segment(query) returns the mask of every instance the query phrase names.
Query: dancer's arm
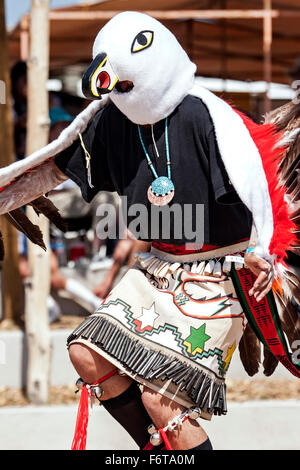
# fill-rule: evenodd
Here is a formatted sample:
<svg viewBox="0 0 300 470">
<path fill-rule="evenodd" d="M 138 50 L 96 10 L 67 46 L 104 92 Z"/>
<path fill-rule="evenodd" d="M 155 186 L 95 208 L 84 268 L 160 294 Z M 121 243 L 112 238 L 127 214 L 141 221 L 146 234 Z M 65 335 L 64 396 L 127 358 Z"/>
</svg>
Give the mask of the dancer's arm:
<svg viewBox="0 0 300 470">
<path fill-rule="evenodd" d="M 27 173 L 25 173 L 10 185 L 4 188 L 0 193 L 0 214 L 4 214 L 17 208 L 27 204 L 50 191 L 68 178 L 58 169 L 53 160 L 51 160 L 46 162 Z"/>
</svg>

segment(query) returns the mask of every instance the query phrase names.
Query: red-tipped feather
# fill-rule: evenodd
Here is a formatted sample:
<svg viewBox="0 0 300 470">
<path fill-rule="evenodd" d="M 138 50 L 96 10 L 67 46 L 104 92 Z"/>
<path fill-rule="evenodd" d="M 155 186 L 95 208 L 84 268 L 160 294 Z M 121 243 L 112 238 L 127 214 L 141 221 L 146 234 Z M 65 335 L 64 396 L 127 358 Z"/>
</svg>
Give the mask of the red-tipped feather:
<svg viewBox="0 0 300 470">
<path fill-rule="evenodd" d="M 297 244 L 297 238 L 294 232 L 297 228 L 290 218 L 288 210 L 288 205 L 284 198 L 286 191 L 285 187 L 279 185 L 279 168 L 280 162 L 285 151 L 283 147 L 277 146 L 282 136 L 273 124 L 269 124 L 259 125 L 243 114 L 235 109 L 242 119 L 250 134 L 259 152 L 266 177 L 272 206 L 273 220 L 273 234 L 270 242 L 269 249 L 270 254 L 276 256 L 277 261 L 282 262 L 287 256 L 287 251 Z"/>
</svg>

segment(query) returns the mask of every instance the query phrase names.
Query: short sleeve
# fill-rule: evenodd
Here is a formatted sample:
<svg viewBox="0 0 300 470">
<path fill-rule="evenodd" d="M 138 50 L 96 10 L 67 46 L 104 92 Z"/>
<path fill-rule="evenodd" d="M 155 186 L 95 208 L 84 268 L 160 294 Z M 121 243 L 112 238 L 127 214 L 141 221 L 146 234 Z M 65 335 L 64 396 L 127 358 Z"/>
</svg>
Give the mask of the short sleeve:
<svg viewBox="0 0 300 470">
<path fill-rule="evenodd" d="M 99 130 L 99 124 L 103 111 L 102 109 L 95 116 L 86 129 L 82 134 L 82 139 L 85 147 L 91 157 L 90 163 L 91 173 L 91 186 L 89 183 L 86 162 L 85 152 L 79 138 L 70 146 L 55 157 L 55 163 L 60 170 L 80 187 L 83 198 L 86 202 L 90 202 L 99 191 L 114 191 L 115 189 L 111 179 L 107 159 L 106 150 L 101 138 Z"/>
<path fill-rule="evenodd" d="M 214 193 L 216 202 L 223 204 L 233 204 L 242 203 L 232 184 L 229 178 L 220 154 L 214 130 L 212 128 L 208 135 L 209 169 L 210 167 L 210 177 L 213 188 Z"/>
</svg>

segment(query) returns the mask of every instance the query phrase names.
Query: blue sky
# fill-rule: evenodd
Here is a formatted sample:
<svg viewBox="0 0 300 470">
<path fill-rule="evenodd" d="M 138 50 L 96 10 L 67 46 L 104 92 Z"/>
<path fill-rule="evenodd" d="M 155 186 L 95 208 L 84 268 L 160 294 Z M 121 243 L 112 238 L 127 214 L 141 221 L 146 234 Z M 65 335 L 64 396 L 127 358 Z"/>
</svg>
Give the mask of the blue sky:
<svg viewBox="0 0 300 470">
<path fill-rule="evenodd" d="M 6 20 L 8 28 L 11 28 L 17 24 L 23 14 L 29 11 L 30 7 L 30 0 L 5 0 Z M 52 8 L 57 8 L 62 7 L 69 6 L 80 3 L 80 0 L 51 0 L 50 4 Z"/>
</svg>

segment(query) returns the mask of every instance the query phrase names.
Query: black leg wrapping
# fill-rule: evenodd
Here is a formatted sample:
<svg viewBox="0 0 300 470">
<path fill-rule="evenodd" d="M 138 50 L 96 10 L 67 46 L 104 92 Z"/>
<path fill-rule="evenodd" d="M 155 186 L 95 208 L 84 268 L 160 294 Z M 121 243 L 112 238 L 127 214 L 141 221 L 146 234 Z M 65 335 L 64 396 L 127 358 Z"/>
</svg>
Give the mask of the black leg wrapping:
<svg viewBox="0 0 300 470">
<path fill-rule="evenodd" d="M 203 443 L 198 446 L 191 449 L 188 450 L 190 451 L 196 451 L 209 450 L 213 450 L 213 448 L 211 442 L 209 438 L 207 438 L 207 440 L 203 442 Z"/>
<path fill-rule="evenodd" d="M 123 427 L 130 435 L 142 450 L 149 441 L 149 434 L 147 430 L 148 426 L 152 423 L 152 421 L 142 403 L 141 394 L 136 382 L 133 382 L 127 390 L 117 397 L 107 400 L 101 400 L 101 402 L 104 407 Z"/>
</svg>

